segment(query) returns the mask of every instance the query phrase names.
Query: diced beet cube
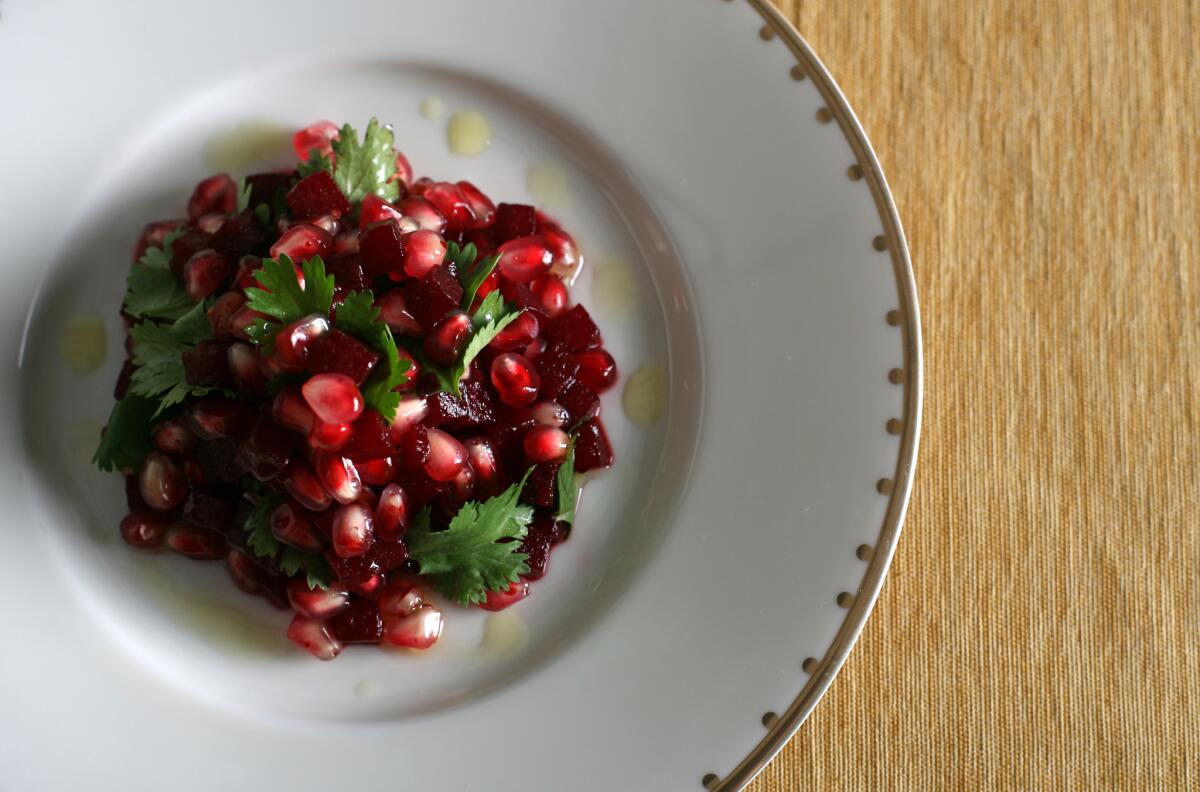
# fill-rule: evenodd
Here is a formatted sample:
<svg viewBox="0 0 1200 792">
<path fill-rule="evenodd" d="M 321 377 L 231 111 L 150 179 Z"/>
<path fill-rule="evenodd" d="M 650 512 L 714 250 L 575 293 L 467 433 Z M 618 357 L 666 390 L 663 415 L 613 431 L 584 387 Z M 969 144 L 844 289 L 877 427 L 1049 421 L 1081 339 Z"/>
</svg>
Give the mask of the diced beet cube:
<svg viewBox="0 0 1200 792">
<path fill-rule="evenodd" d="M 193 228 L 188 230 L 172 243 L 171 250 L 170 268 L 177 277 L 182 277 L 184 267 L 189 259 L 198 251 L 210 246 L 211 234 L 197 228 Z"/>
<path fill-rule="evenodd" d="M 272 206 L 278 194 L 282 191 L 286 191 L 295 176 L 295 171 L 279 173 L 262 173 L 245 176 L 245 183 L 250 186 L 249 208 L 253 209 L 263 203 Z"/>
<path fill-rule="evenodd" d="M 338 187 L 330 173 L 322 170 L 300 180 L 286 195 L 286 200 L 293 217 L 302 220 L 307 220 L 327 214 L 339 217 L 349 212 L 351 207 L 349 202 Z"/>
<path fill-rule="evenodd" d="M 429 407 L 429 414 L 425 422 L 432 426 L 442 426 L 453 431 L 495 421 L 495 408 L 491 397 L 484 385 L 476 380 L 461 384 L 461 395 L 457 397 L 442 391 L 430 395 L 427 400 Z"/>
<path fill-rule="evenodd" d="M 408 471 L 420 471 L 429 458 L 430 450 L 426 425 L 418 424 L 404 434 L 399 444 L 401 466 Z"/>
<path fill-rule="evenodd" d="M 334 255 L 326 263 L 326 269 L 328 273 L 334 276 L 336 285 L 351 291 L 362 291 L 369 287 L 359 254 L 346 253 Z"/>
<path fill-rule="evenodd" d="M 141 495 L 139 476 L 136 473 L 125 477 L 125 491 L 127 504 L 129 511 L 135 511 L 149 508 L 145 502 Z"/>
<path fill-rule="evenodd" d="M 406 308 L 424 329 L 430 329 L 450 311 L 458 307 L 464 295 L 461 284 L 451 271 L 449 266 L 443 265 L 435 269 L 423 279 L 410 279 L 404 283 Z"/>
<path fill-rule="evenodd" d="M 560 465 L 555 463 L 543 463 L 535 466 L 522 491 L 521 500 L 534 506 L 553 507 L 556 501 L 556 478 Z"/>
<path fill-rule="evenodd" d="M 587 311 L 582 305 L 578 305 L 546 322 L 545 334 L 550 343 L 560 343 L 571 352 L 578 352 L 591 348 L 599 347 L 601 343 L 600 332 Z"/>
<path fill-rule="evenodd" d="M 502 278 L 500 290 L 504 300 L 517 309 L 530 311 L 536 314 L 539 324 L 547 321 L 544 305 L 534 292 L 525 283 L 515 283 Z"/>
<path fill-rule="evenodd" d="M 359 251 L 364 271 L 369 278 L 373 278 L 394 273 L 402 273 L 404 268 L 405 250 L 397 221 L 387 220 L 372 225 L 362 232 Z"/>
<path fill-rule="evenodd" d="M 499 245 L 512 239 L 534 235 L 537 231 L 536 210 L 532 205 L 501 203 L 496 208 L 496 216 L 492 230 L 495 243 Z"/>
<path fill-rule="evenodd" d="M 193 524 L 225 534 L 233 524 L 236 507 L 235 500 L 217 493 L 193 489 L 188 493 L 183 506 L 183 518 Z"/>
<path fill-rule="evenodd" d="M 582 473 L 595 469 L 611 467 L 613 460 L 613 453 L 604 428 L 599 419 L 594 419 L 583 425 L 578 432 L 575 449 L 575 468 L 577 472 Z"/>
<path fill-rule="evenodd" d="M 366 643 L 379 643 L 383 632 L 383 620 L 377 604 L 373 600 L 354 598 L 345 609 L 333 617 L 332 624 L 333 632 L 343 644 Z"/>
<path fill-rule="evenodd" d="M 537 422 L 529 408 L 500 405 L 497 410 L 496 421 L 486 427 L 485 433 L 492 442 L 498 457 L 505 468 L 514 471 L 523 471 L 525 467 L 523 443 L 525 435 Z"/>
<path fill-rule="evenodd" d="M 290 462 L 295 450 L 296 436 L 274 423 L 269 410 L 263 410 L 256 416 L 254 424 L 248 437 L 239 450 L 239 460 L 243 467 L 255 477 L 263 481 L 271 480 L 282 474 Z"/>
<path fill-rule="evenodd" d="M 473 229 L 465 232 L 465 241 L 476 246 L 477 254 L 478 258 L 485 258 L 495 253 L 496 247 L 487 231 L 482 229 Z"/>
<path fill-rule="evenodd" d="M 404 490 L 409 500 L 410 513 L 414 514 L 418 512 L 449 487 L 449 483 L 434 482 L 422 469 L 401 472 L 397 482 Z"/>
<path fill-rule="evenodd" d="M 557 400 L 570 414 L 570 424 L 574 425 L 582 421 L 596 417 L 599 412 L 600 404 L 598 395 L 580 381 L 575 380 L 560 393 Z"/>
<path fill-rule="evenodd" d="M 214 250 L 228 257 L 235 258 L 251 253 L 262 244 L 265 238 L 265 234 L 258 220 L 248 211 L 232 217 L 223 224 L 211 238 L 210 245 Z"/>
<path fill-rule="evenodd" d="M 199 387 L 214 388 L 232 388 L 233 384 L 232 374 L 229 368 L 227 351 L 230 344 L 226 341 L 203 341 L 182 353 L 182 362 L 187 384 Z"/>
<path fill-rule="evenodd" d="M 247 472 L 239 464 L 238 441 L 226 438 L 202 441 L 198 443 L 194 457 L 199 466 L 205 481 L 212 482 L 236 482 Z"/>
<path fill-rule="evenodd" d="M 114 398 L 119 400 L 125 397 L 131 383 L 132 375 L 135 369 L 134 365 L 131 360 L 126 359 L 120 372 L 114 387 Z"/>
<path fill-rule="evenodd" d="M 384 573 L 389 572 L 402 566 L 408 561 L 409 555 L 406 546 L 402 538 L 396 541 L 376 541 L 369 553 Z"/>
<path fill-rule="evenodd" d="M 349 334 L 336 328 L 318 337 L 308 349 L 307 367 L 311 374 L 338 373 L 348 376 L 360 386 L 379 363 L 379 355 L 371 347 Z"/>
<path fill-rule="evenodd" d="M 539 396 L 544 399 L 556 400 L 575 382 L 581 365 L 562 346 L 550 346 L 536 360 L 535 364 L 540 376 Z"/>
<path fill-rule="evenodd" d="M 550 516 L 538 515 L 530 526 L 521 546 L 520 551 L 528 556 L 527 563 L 531 571 L 524 576 L 528 579 L 537 580 L 544 576 L 555 533 L 554 521 Z"/>
<path fill-rule="evenodd" d="M 445 391 L 438 391 L 426 397 L 429 413 L 424 422 L 430 426 L 442 427 L 452 421 L 459 420 L 466 417 L 467 413 L 466 407 L 462 400 Z"/>
<path fill-rule="evenodd" d="M 392 456 L 396 452 L 389 439 L 389 427 L 379 412 L 373 409 L 368 409 L 353 423 L 351 438 L 339 453 L 355 462 L 360 462 Z"/>
<path fill-rule="evenodd" d="M 379 566 L 373 557 L 369 554 L 347 558 L 342 558 L 335 553 L 333 549 L 329 547 L 324 554 L 336 578 L 347 586 L 352 586 L 362 583 L 381 571 Z"/>
<path fill-rule="evenodd" d="M 495 405 L 489 391 L 482 381 L 471 381 L 463 383 L 460 387 L 461 398 L 466 407 L 467 415 L 461 426 L 453 425 L 452 428 L 459 429 L 493 422 L 496 418 Z"/>
</svg>

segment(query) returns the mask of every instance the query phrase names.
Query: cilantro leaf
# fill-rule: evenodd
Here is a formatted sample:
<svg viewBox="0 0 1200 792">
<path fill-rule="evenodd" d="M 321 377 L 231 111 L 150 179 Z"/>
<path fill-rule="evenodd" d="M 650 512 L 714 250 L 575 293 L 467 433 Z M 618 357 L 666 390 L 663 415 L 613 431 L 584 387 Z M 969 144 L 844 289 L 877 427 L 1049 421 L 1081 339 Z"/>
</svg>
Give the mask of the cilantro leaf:
<svg viewBox="0 0 1200 792">
<path fill-rule="evenodd" d="M 575 511 L 577 503 L 578 491 L 575 472 L 575 450 L 573 441 L 567 458 L 559 467 L 556 478 L 558 509 L 555 519 L 573 524 L 575 520 Z"/>
<path fill-rule="evenodd" d="M 127 280 L 127 291 L 124 301 L 125 311 L 135 317 L 148 317 L 175 320 L 192 308 L 194 302 L 189 296 L 183 283 L 170 269 L 170 250 L 173 242 L 184 234 L 181 228 L 166 234 L 161 247 L 150 247 L 140 259 L 131 267 Z"/>
<path fill-rule="evenodd" d="M 309 589 L 328 589 L 333 577 L 332 570 L 325 558 L 319 555 L 309 555 L 290 547 L 285 547 L 278 560 L 280 569 L 286 576 L 291 577 L 304 573 Z"/>
<path fill-rule="evenodd" d="M 290 578 L 303 573 L 310 588 L 327 589 L 333 576 L 327 561 L 322 556 L 305 554 L 293 548 L 283 546 L 273 535 L 270 528 L 270 518 L 275 509 L 284 502 L 283 495 L 271 492 L 264 492 L 246 519 L 242 529 L 247 533 L 246 547 L 261 559 L 277 561 L 281 573 Z"/>
<path fill-rule="evenodd" d="M 156 400 L 131 393 L 115 403 L 102 437 L 92 461 L 102 471 L 120 470 L 127 467 L 137 469 L 151 449 L 151 428 L 158 404 Z"/>
<path fill-rule="evenodd" d="M 243 178 L 239 179 L 236 197 L 236 212 L 240 214 L 249 206 L 250 198 L 252 190 L 252 186 Z"/>
<path fill-rule="evenodd" d="M 189 395 L 205 396 L 210 389 L 187 384 L 182 358 L 183 353 L 201 341 L 211 338 L 211 330 L 204 303 L 199 303 L 169 326 L 146 321 L 131 327 L 128 332 L 133 340 L 133 361 L 137 367 L 132 374 L 130 393 L 149 398 L 158 398 L 160 402 L 155 416 L 164 409 L 180 402 Z"/>
<path fill-rule="evenodd" d="M 354 128 L 348 124 L 343 126 L 337 139 L 331 142 L 334 158 L 332 173 L 336 184 L 352 204 L 359 204 L 367 194 L 373 193 L 388 201 L 396 201 L 399 197 L 399 186 L 393 179 L 396 172 L 396 155 L 393 148 L 394 136 L 390 128 L 379 124 L 373 117 L 367 126 L 361 144 Z"/>
<path fill-rule="evenodd" d="M 330 158 L 322 152 L 316 149 L 310 151 L 309 160 L 299 163 L 297 167 L 298 173 L 301 178 L 305 178 L 319 171 L 328 171 L 332 173 L 333 169 L 333 164 Z"/>
<path fill-rule="evenodd" d="M 451 368 L 449 379 L 453 384 L 453 393 L 458 393 L 462 377 L 474 359 L 501 331 L 515 320 L 524 311 L 513 311 L 503 304 L 503 300 L 498 291 L 490 293 L 472 317 L 474 332 L 467 345 L 460 360 Z"/>
<path fill-rule="evenodd" d="M 422 575 L 430 580 L 438 591 L 449 599 L 465 605 L 483 602 L 488 592 L 502 590 L 529 571 L 527 555 L 518 551 L 533 516 L 533 508 L 517 502 L 528 475 L 501 494 L 482 502 L 469 501 L 463 505 L 446 530 L 434 532 L 429 530 L 428 519 L 417 521 L 406 533 L 405 538 L 411 557 L 418 561 Z"/>
<path fill-rule="evenodd" d="M 336 314 L 336 323 L 339 328 L 360 338 L 381 354 L 383 360 L 363 385 L 362 392 L 366 404 L 380 412 L 389 424 L 393 419 L 400 400 L 400 394 L 394 392 L 394 388 L 402 383 L 411 364 L 408 360 L 401 360 L 394 337 L 388 325 L 379 321 L 380 309 L 375 305 L 372 291 L 349 293 L 338 307 Z"/>
<path fill-rule="evenodd" d="M 259 203 L 254 209 L 254 213 L 261 226 L 267 227 L 270 225 L 272 216 L 271 211 L 271 207 L 265 203 Z"/>
<path fill-rule="evenodd" d="M 317 255 L 302 263 L 302 270 L 305 282 L 303 290 L 297 277 L 294 264 L 288 256 L 280 255 L 278 259 L 266 259 L 254 275 L 260 287 L 251 287 L 244 290 L 248 299 L 246 305 L 251 309 L 275 318 L 284 325 L 315 313 L 328 315 L 331 309 L 334 286 L 334 276 L 326 274 L 322 259 Z"/>
<path fill-rule="evenodd" d="M 500 255 L 496 254 L 480 260 L 470 269 L 463 283 L 464 290 L 463 311 L 469 311 L 479 289 L 495 268 Z M 490 294 L 499 293 L 494 291 Z"/>
</svg>

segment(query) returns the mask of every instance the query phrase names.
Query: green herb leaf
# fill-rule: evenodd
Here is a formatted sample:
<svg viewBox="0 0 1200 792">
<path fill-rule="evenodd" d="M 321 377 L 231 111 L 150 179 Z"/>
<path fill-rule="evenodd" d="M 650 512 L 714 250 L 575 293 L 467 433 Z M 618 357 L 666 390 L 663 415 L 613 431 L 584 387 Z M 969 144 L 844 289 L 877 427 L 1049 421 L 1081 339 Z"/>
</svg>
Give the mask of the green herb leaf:
<svg viewBox="0 0 1200 792">
<path fill-rule="evenodd" d="M 298 164 L 297 169 L 300 177 L 304 178 L 322 170 L 332 172 L 333 170 L 333 164 L 329 157 L 317 149 L 310 150 L 309 159 Z"/>
<path fill-rule="evenodd" d="M 574 440 L 567 458 L 559 467 L 556 478 L 556 482 L 558 509 L 555 519 L 573 524 L 575 520 L 575 511 L 577 503 L 578 491 L 576 481 Z"/>
<path fill-rule="evenodd" d="M 136 264 L 131 267 L 127 280 L 128 289 L 124 301 L 125 310 L 134 317 L 145 317 L 174 320 L 188 312 L 195 303 L 188 295 L 183 283 L 170 269 L 170 250 L 173 242 L 184 234 L 181 228 L 167 234 L 161 247 L 150 247 Z"/>
<path fill-rule="evenodd" d="M 201 341 L 211 338 L 211 329 L 203 303 L 196 303 L 193 308 L 169 326 L 146 321 L 129 328 L 129 334 L 133 341 L 133 362 L 137 366 L 131 378 L 130 394 L 159 399 L 158 412 L 180 402 L 189 395 L 204 396 L 211 389 L 189 385 L 186 380 L 182 357 L 183 353 Z"/>
<path fill-rule="evenodd" d="M 304 262 L 302 267 L 305 283 L 302 289 L 296 275 L 294 264 L 288 256 L 282 255 L 277 259 L 266 259 L 255 273 L 255 277 L 260 287 L 251 287 L 244 290 L 248 299 L 246 305 L 251 309 L 270 316 L 285 324 L 298 320 L 315 313 L 329 316 L 334 288 L 334 277 L 327 274 L 322 260 L 318 255 Z"/>
<path fill-rule="evenodd" d="M 388 201 L 396 201 L 399 197 L 399 185 L 392 180 L 396 172 L 396 155 L 394 149 L 394 136 L 390 128 L 381 125 L 374 117 L 367 126 L 361 144 L 354 128 L 348 124 L 343 126 L 337 139 L 332 142 L 334 161 L 332 172 L 336 184 L 352 204 L 359 204 L 367 194 L 373 193 Z"/>
<path fill-rule="evenodd" d="M 114 404 L 106 428 L 92 461 L 102 471 L 120 470 L 127 467 L 137 469 L 151 449 L 151 428 L 158 406 L 157 400 L 134 394 L 130 394 Z"/>
<path fill-rule="evenodd" d="M 360 338 L 381 354 L 381 362 L 364 384 L 362 392 L 366 404 L 380 412 L 389 423 L 393 420 L 401 396 L 393 390 L 402 383 L 411 364 L 408 360 L 401 360 L 394 337 L 388 325 L 379 321 L 380 309 L 375 305 L 372 291 L 349 293 L 337 309 L 336 323 L 339 328 Z"/>
<path fill-rule="evenodd" d="M 524 311 L 513 311 L 503 304 L 498 292 L 493 292 L 484 300 L 479 309 L 472 317 L 472 323 L 475 329 L 463 353 L 461 360 L 452 367 L 449 376 L 453 392 L 457 394 L 464 374 L 475 358 L 501 331 L 515 320 Z M 489 303 L 493 295 L 497 295 L 496 302 L 499 306 Z"/>
<path fill-rule="evenodd" d="M 527 554 L 519 552 L 521 539 L 525 536 L 533 516 L 533 508 L 517 502 L 528 475 L 528 471 L 521 481 L 499 495 L 482 502 L 470 501 L 463 505 L 446 530 L 434 532 L 429 530 L 428 519 L 417 521 L 406 533 L 405 538 L 411 557 L 418 561 L 422 575 L 431 581 L 440 594 L 464 606 L 485 601 L 488 592 L 502 590 L 529 571 Z"/>
<path fill-rule="evenodd" d="M 333 577 L 332 570 L 324 557 L 317 555 L 309 555 L 290 547 L 285 547 L 278 561 L 280 569 L 288 578 L 304 573 L 309 589 L 327 589 Z"/>
<path fill-rule="evenodd" d="M 327 589 L 332 578 L 332 571 L 323 556 L 305 554 L 293 548 L 283 546 L 273 535 L 270 528 L 270 518 L 275 509 L 284 502 L 283 495 L 271 492 L 263 492 L 242 526 L 247 535 L 247 548 L 260 558 L 277 561 L 281 573 L 290 578 L 304 573 L 309 587 Z"/>
<path fill-rule="evenodd" d="M 269 227 L 271 223 L 271 207 L 265 203 L 259 203 L 254 209 L 254 213 L 260 224 L 265 227 Z"/>
<path fill-rule="evenodd" d="M 479 260 L 469 271 L 467 276 L 463 283 L 464 290 L 463 311 L 469 311 L 479 289 L 495 268 L 500 255 L 496 254 Z M 499 293 L 497 291 L 492 291 L 488 296 Z"/>
<path fill-rule="evenodd" d="M 239 179 L 236 198 L 236 213 L 242 213 L 249 205 L 252 188 L 250 184 L 246 182 L 245 177 Z"/>
</svg>

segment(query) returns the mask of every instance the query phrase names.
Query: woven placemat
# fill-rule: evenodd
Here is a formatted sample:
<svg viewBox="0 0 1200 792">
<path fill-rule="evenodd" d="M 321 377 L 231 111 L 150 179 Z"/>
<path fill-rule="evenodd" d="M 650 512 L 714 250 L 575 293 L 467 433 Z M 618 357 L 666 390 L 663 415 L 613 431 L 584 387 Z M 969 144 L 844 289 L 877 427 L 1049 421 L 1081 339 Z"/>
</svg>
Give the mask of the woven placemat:
<svg viewBox="0 0 1200 792">
<path fill-rule="evenodd" d="M 857 3 L 777 2 L 825 61 L 863 122 L 887 173 L 909 238 L 922 306 L 926 362 L 925 419 L 912 506 L 888 582 L 859 644 L 823 703 L 750 789 L 755 792 L 813 789 L 1149 789 L 1200 786 L 1200 401 L 1200 9 L 1195 1 L 893 0 Z"/>
</svg>

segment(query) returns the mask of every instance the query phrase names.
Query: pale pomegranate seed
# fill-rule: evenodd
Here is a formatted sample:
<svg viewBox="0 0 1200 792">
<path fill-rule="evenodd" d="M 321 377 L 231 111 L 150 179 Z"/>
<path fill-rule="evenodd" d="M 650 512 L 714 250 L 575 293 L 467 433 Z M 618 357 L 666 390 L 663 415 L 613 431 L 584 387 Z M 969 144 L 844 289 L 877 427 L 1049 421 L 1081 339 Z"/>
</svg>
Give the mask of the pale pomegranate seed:
<svg viewBox="0 0 1200 792">
<path fill-rule="evenodd" d="M 539 330 L 539 323 L 535 314 L 530 311 L 525 311 L 498 333 L 489 344 L 491 348 L 504 352 L 516 351 L 524 348 L 538 336 Z"/>
<path fill-rule="evenodd" d="M 540 383 L 540 376 L 537 371 L 527 359 L 521 355 L 509 352 L 498 356 L 493 362 L 491 368 L 491 380 L 499 395 L 502 402 L 511 406 L 520 406 L 529 404 L 536 399 Z"/>
<path fill-rule="evenodd" d="M 322 538 L 309 520 L 304 517 L 300 512 L 289 503 L 283 503 L 272 512 L 270 519 L 271 532 L 274 537 L 281 542 L 303 552 L 312 553 L 321 549 L 322 543 Z"/>
<path fill-rule="evenodd" d="M 490 440 L 482 437 L 474 437 L 465 441 L 464 445 L 467 450 L 469 463 L 476 476 L 476 488 L 482 493 L 490 497 L 498 493 L 499 485 L 502 475 L 495 450 Z"/>
<path fill-rule="evenodd" d="M 379 497 L 379 501 L 375 513 L 375 529 L 380 541 L 396 541 L 407 528 L 409 517 L 409 503 L 408 498 L 404 490 L 399 484 L 391 483 L 384 488 Z"/>
<path fill-rule="evenodd" d="M 470 204 L 459 187 L 453 183 L 445 182 L 436 182 L 427 188 L 423 197 L 434 205 L 447 220 L 448 228 L 453 231 L 459 231 L 468 229 L 474 226 L 476 218 Z"/>
<path fill-rule="evenodd" d="M 288 638 L 306 651 L 321 660 L 332 660 L 340 654 L 343 648 L 342 644 L 321 621 L 316 620 L 297 614 L 290 623 L 287 632 Z"/>
<path fill-rule="evenodd" d="M 228 219 L 228 215 L 219 213 L 208 213 L 198 218 L 195 222 L 196 227 L 209 234 L 215 234 Z"/>
<path fill-rule="evenodd" d="M 352 423 L 339 423 L 335 424 L 327 423 L 318 419 L 309 434 L 308 441 L 313 448 L 328 451 L 337 451 L 344 447 L 349 441 L 353 434 Z"/>
<path fill-rule="evenodd" d="M 149 510 L 135 510 L 124 517 L 120 524 L 120 533 L 124 541 L 134 547 L 149 550 L 157 550 L 163 547 L 167 532 L 172 522 L 168 516 Z"/>
<path fill-rule="evenodd" d="M 354 380 L 346 375 L 338 373 L 325 373 L 312 376 L 302 387 L 301 391 L 306 401 L 320 420 L 329 424 L 338 424 L 351 423 L 361 415 L 364 408 L 363 397 Z"/>
<path fill-rule="evenodd" d="M 560 463 L 566 460 L 570 447 L 570 438 L 561 428 L 552 426 L 538 425 L 529 430 L 525 437 L 523 445 L 527 458 L 536 463 Z"/>
<path fill-rule="evenodd" d="M 423 196 L 430 186 L 435 183 L 430 177 L 422 177 L 412 182 L 408 187 L 408 194 L 414 196 Z"/>
<path fill-rule="evenodd" d="M 333 239 L 331 234 L 319 226 L 307 224 L 299 224 L 288 228 L 270 248 L 270 258 L 277 258 L 284 254 L 296 262 L 302 262 L 315 256 L 325 256 L 332 249 Z"/>
<path fill-rule="evenodd" d="M 398 348 L 398 357 L 400 365 L 403 370 L 402 380 L 393 390 L 397 392 L 403 392 L 411 390 L 420 376 L 422 370 L 420 365 L 412 355 L 408 351 L 403 348 Z"/>
<path fill-rule="evenodd" d="M 500 257 L 497 264 L 497 268 L 501 275 L 510 281 L 523 283 L 530 281 L 547 270 L 552 261 L 552 255 L 540 236 L 531 236 L 511 240 L 501 245 L 498 250 Z"/>
<path fill-rule="evenodd" d="M 246 299 L 244 295 L 238 292 L 230 291 L 219 296 L 208 310 L 207 314 L 214 338 L 223 339 L 231 336 L 232 319 L 244 305 Z"/>
<path fill-rule="evenodd" d="M 139 474 L 139 489 L 142 499 L 149 507 L 158 511 L 169 511 L 182 503 L 187 493 L 187 482 L 183 473 L 168 456 L 156 451 L 148 454 L 142 464 Z"/>
<path fill-rule="evenodd" d="M 320 480 L 333 499 L 344 505 L 356 501 L 362 492 L 362 482 L 357 470 L 351 461 L 335 453 L 325 452 L 316 452 L 313 459 L 313 466 Z"/>
<path fill-rule="evenodd" d="M 334 550 L 341 558 L 350 558 L 365 554 L 370 548 L 374 540 L 374 518 L 369 508 L 363 503 L 356 502 L 340 506 L 334 514 L 331 536 Z"/>
<path fill-rule="evenodd" d="M 459 441 L 452 436 L 439 429 L 430 427 L 427 431 L 427 435 L 429 446 L 429 457 L 424 466 L 425 471 L 433 480 L 441 482 L 448 482 L 453 480 L 467 463 L 467 451 Z"/>
<path fill-rule="evenodd" d="M 324 230 L 330 237 L 330 247 L 332 250 L 333 244 L 333 239 L 338 236 L 341 229 L 341 224 L 339 218 L 332 214 L 324 214 L 307 221 L 312 225 Z"/>
<path fill-rule="evenodd" d="M 238 436 L 246 427 L 248 417 L 246 403 L 238 400 L 220 397 L 208 397 L 193 403 L 188 412 L 189 426 L 196 435 L 203 439 L 218 439 Z"/>
<path fill-rule="evenodd" d="M 297 578 L 289 581 L 286 587 L 288 600 L 295 612 L 313 619 L 320 620 L 331 618 L 344 610 L 351 602 L 348 590 L 337 583 L 331 583 L 327 589 L 310 588 L 305 580 Z"/>
<path fill-rule="evenodd" d="M 472 498 L 475 493 L 476 477 L 475 472 L 469 462 L 469 453 L 468 455 L 468 461 L 451 481 L 451 492 L 456 502 L 463 503 Z"/>
<path fill-rule="evenodd" d="M 232 177 L 224 173 L 220 173 L 203 180 L 197 184 L 187 204 L 187 213 L 190 220 L 194 222 L 204 215 L 211 213 L 219 213 L 230 214 L 236 207 L 237 186 Z"/>
<path fill-rule="evenodd" d="M 389 439 L 394 445 L 398 445 L 401 439 L 409 430 L 427 417 L 429 410 L 428 403 L 425 398 L 416 396 L 407 396 L 401 398 L 389 431 Z"/>
<path fill-rule="evenodd" d="M 540 355 L 544 352 L 548 345 L 547 340 L 543 337 L 539 337 L 534 339 L 526 346 L 522 352 L 526 359 L 532 362 L 536 361 Z"/>
<path fill-rule="evenodd" d="M 395 479 L 397 466 L 394 458 L 390 456 L 356 463 L 360 476 L 365 484 L 373 486 L 383 487 Z"/>
<path fill-rule="evenodd" d="M 214 531 L 184 523 L 177 523 L 166 532 L 165 543 L 170 549 L 193 560 L 217 560 L 225 555 L 227 546 L 224 538 Z"/>
<path fill-rule="evenodd" d="M 322 120 L 314 123 L 296 132 L 292 139 L 293 147 L 298 159 L 303 162 L 308 161 L 314 150 L 326 156 L 332 156 L 332 141 L 339 138 L 339 128 L 330 121 Z"/>
<path fill-rule="evenodd" d="M 445 241 L 439 233 L 428 230 L 416 230 L 404 236 L 405 252 L 404 268 L 407 274 L 415 278 L 423 278 L 444 262 L 447 250 Z"/>
<path fill-rule="evenodd" d="M 152 443 L 157 450 L 173 456 L 181 456 L 187 454 L 195 445 L 196 437 L 182 418 L 176 417 L 159 422 L 152 429 Z"/>
<path fill-rule="evenodd" d="M 418 335 L 422 332 L 422 328 L 407 308 L 405 296 L 401 289 L 393 289 L 381 295 L 375 303 L 380 309 L 380 318 L 395 333 L 401 335 Z"/>
<path fill-rule="evenodd" d="M 288 493 L 299 502 L 302 506 L 315 512 L 322 512 L 332 504 L 332 498 L 329 494 L 311 466 L 303 462 L 296 462 L 291 465 L 283 476 L 283 484 Z"/>
<path fill-rule="evenodd" d="M 334 238 L 333 245 L 333 251 L 335 255 L 347 255 L 359 253 L 361 240 L 358 232 L 353 230 L 340 233 Z"/>
<path fill-rule="evenodd" d="M 234 287 L 239 291 L 244 292 L 246 288 L 257 286 L 256 272 L 262 268 L 262 259 L 257 256 L 248 254 L 239 257 L 237 268 L 234 274 Z"/>
<path fill-rule="evenodd" d="M 413 171 L 410 163 L 403 153 L 397 151 L 395 157 L 396 171 L 393 178 L 406 186 L 413 181 Z"/>
<path fill-rule="evenodd" d="M 309 346 L 315 339 L 329 332 L 331 326 L 328 318 L 319 314 L 314 314 L 282 327 L 275 337 L 275 356 L 280 366 L 289 371 L 299 371 L 305 368 Z"/>
<path fill-rule="evenodd" d="M 451 365 L 458 359 L 470 338 L 472 327 L 471 316 L 460 310 L 454 310 L 449 313 L 434 326 L 424 340 L 423 345 L 426 354 L 433 362 L 443 365 Z"/>
<path fill-rule="evenodd" d="M 530 408 L 534 418 L 538 424 L 554 427 L 563 427 L 569 419 L 569 413 L 563 406 L 552 400 L 545 400 L 535 404 Z"/>
<path fill-rule="evenodd" d="M 467 203 L 475 217 L 472 228 L 483 228 L 490 225 L 495 221 L 496 213 L 496 208 L 493 202 L 481 191 L 471 183 L 467 181 L 458 181 L 457 185 L 461 194 Z"/>
<path fill-rule="evenodd" d="M 386 579 L 384 575 L 377 573 L 360 582 L 355 584 L 351 588 L 352 592 L 361 597 L 370 599 L 375 597 L 382 591 L 386 584 Z"/>
<path fill-rule="evenodd" d="M 379 597 L 378 604 L 381 613 L 386 617 L 390 616 L 399 617 L 410 615 L 418 610 L 424 603 L 424 596 L 422 590 L 414 584 L 404 581 L 397 581 L 388 585 Z"/>
<path fill-rule="evenodd" d="M 242 342 L 234 342 L 227 350 L 227 359 L 237 390 L 248 393 L 258 393 L 265 387 L 267 378 L 261 368 L 259 351 L 249 344 Z"/>
<path fill-rule="evenodd" d="M 510 583 L 507 589 L 499 591 L 489 591 L 485 602 L 480 604 L 480 608 L 491 611 L 503 610 L 528 596 L 530 589 L 529 585 L 524 579 Z"/>
<path fill-rule="evenodd" d="M 412 219 L 420 229 L 440 234 L 444 232 L 447 226 L 446 218 L 432 203 L 422 197 L 418 197 L 414 195 L 406 198 L 398 204 L 398 208 L 404 216 Z"/>
<path fill-rule="evenodd" d="M 233 271 L 234 266 L 231 259 L 213 250 L 207 248 L 194 253 L 185 264 L 183 272 L 183 279 L 187 293 L 194 301 L 200 301 L 217 291 Z"/>
<path fill-rule="evenodd" d="M 236 548 L 230 548 L 225 558 L 225 566 L 230 577 L 238 588 L 249 594 L 258 594 L 262 591 L 263 570 L 248 554 Z"/>
<path fill-rule="evenodd" d="M 582 263 L 582 258 L 572 237 L 558 228 L 543 230 L 542 236 L 547 248 L 551 254 L 551 272 L 567 282 L 572 282 L 580 270 Z"/>
<path fill-rule="evenodd" d="M 243 305 L 233 314 L 229 321 L 229 331 L 230 335 L 243 340 L 248 340 L 249 336 L 246 330 L 259 319 L 270 320 L 271 317 L 254 310 L 245 305 Z"/>
<path fill-rule="evenodd" d="M 418 650 L 424 650 L 435 644 L 442 632 L 443 622 L 441 611 L 430 605 L 423 605 L 407 616 L 392 617 L 385 620 L 384 627 L 384 639 L 393 645 Z"/>
<path fill-rule="evenodd" d="M 545 310 L 546 315 L 552 318 L 562 313 L 568 307 L 569 297 L 567 287 L 560 278 L 552 274 L 538 276 L 533 282 L 531 288 L 541 302 Z"/>
<path fill-rule="evenodd" d="M 275 423 L 281 426 L 306 435 L 312 430 L 316 421 L 316 416 L 303 397 L 299 388 L 289 387 L 280 391 L 276 396 L 272 404 L 272 415 Z"/>
</svg>

